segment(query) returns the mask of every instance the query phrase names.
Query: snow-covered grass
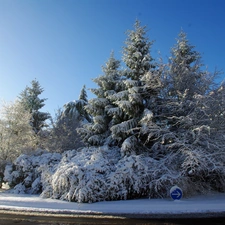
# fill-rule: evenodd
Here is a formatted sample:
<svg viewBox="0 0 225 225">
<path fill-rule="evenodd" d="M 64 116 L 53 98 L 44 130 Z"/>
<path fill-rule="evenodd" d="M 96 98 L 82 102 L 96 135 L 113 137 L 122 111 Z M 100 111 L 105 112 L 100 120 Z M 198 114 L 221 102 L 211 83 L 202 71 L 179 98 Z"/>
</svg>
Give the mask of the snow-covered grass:
<svg viewBox="0 0 225 225">
<path fill-rule="evenodd" d="M 39 195 L 21 194 L 13 194 L 6 191 L 0 192 L 0 210 L 29 212 L 48 213 L 69 214 L 104 215 L 108 215 L 134 217 L 139 217 L 160 218 L 164 217 L 170 218 L 176 215 L 176 217 L 208 217 L 214 215 L 225 215 L 225 194 L 216 193 L 204 196 L 200 196 L 173 201 L 172 199 L 147 199 L 132 200 L 110 201 L 106 201 L 89 204 L 90 203 L 78 203 L 49 199 L 42 199 Z"/>
</svg>

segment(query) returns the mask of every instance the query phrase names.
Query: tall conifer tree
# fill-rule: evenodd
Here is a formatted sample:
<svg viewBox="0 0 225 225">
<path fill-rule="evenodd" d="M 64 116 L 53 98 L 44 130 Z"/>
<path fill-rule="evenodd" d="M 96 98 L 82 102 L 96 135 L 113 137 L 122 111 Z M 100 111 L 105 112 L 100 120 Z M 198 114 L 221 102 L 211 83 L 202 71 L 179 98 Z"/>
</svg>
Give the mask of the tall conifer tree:
<svg viewBox="0 0 225 225">
<path fill-rule="evenodd" d="M 111 128 L 112 133 L 112 137 L 118 141 L 121 145 L 121 149 L 124 154 L 134 152 L 135 146 L 139 141 L 140 122 L 143 115 L 146 104 L 145 98 L 147 81 L 146 78 L 151 78 L 147 74 L 153 73 L 154 68 L 155 66 L 152 62 L 152 58 L 150 55 L 150 48 L 152 44 L 146 36 L 146 27 L 142 27 L 139 21 L 135 21 L 134 30 L 128 32 L 128 36 L 126 41 L 126 45 L 123 52 L 123 59 L 127 67 L 127 68 L 123 73 L 123 90 L 111 96 L 110 98 L 114 104 L 115 104 L 122 110 L 124 114 L 123 121 L 116 124 Z"/>
<path fill-rule="evenodd" d="M 93 118 L 93 122 L 87 124 L 82 128 L 77 130 L 83 138 L 84 142 L 93 145 L 97 145 L 110 144 L 112 141 L 109 129 L 113 122 L 112 123 L 113 118 L 115 119 L 119 113 L 115 111 L 119 110 L 112 104 L 110 100 L 110 96 L 120 90 L 120 77 L 118 69 L 120 65 L 120 62 L 114 58 L 113 52 L 110 57 L 105 66 L 102 67 L 104 75 L 94 79 L 93 81 L 98 84 L 99 88 L 91 89 L 91 91 L 98 97 L 89 100 L 88 105 L 85 107 L 87 111 Z"/>
<path fill-rule="evenodd" d="M 187 99 L 193 99 L 194 95 L 199 94 L 203 95 L 209 90 L 212 83 L 212 77 L 210 77 L 208 72 L 201 69 L 203 65 L 201 63 L 201 57 L 200 53 L 194 50 L 195 47 L 190 44 L 185 33 L 182 30 L 179 34 L 176 45 L 172 48 L 171 52 L 172 56 L 169 59 L 169 78 L 168 80 L 170 84 L 169 92 L 170 96 L 180 99 L 186 98 Z"/>
<path fill-rule="evenodd" d="M 46 120 L 50 118 L 50 114 L 45 112 L 41 112 L 40 109 L 45 105 L 44 103 L 46 99 L 43 99 L 39 98 L 39 94 L 40 96 L 44 90 L 40 85 L 38 81 L 36 79 L 31 81 L 31 87 L 27 87 L 21 92 L 19 96 L 20 102 L 25 108 L 32 116 L 30 123 L 36 133 L 38 133 L 42 128 L 47 126 L 46 121 Z"/>
</svg>

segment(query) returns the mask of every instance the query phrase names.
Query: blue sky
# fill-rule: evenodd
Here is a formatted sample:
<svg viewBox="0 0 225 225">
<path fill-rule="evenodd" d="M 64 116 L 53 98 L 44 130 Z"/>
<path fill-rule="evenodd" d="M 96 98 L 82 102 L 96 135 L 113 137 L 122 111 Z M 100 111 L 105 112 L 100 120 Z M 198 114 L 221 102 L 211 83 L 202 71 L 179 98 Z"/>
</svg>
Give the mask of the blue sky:
<svg viewBox="0 0 225 225">
<path fill-rule="evenodd" d="M 0 0 L 0 100 L 13 101 L 19 94 L 35 77 L 44 89 L 42 97 L 48 99 L 43 110 L 50 112 L 53 116 L 55 110 L 72 100 L 78 99 L 81 88 L 85 84 L 87 88 L 97 87 L 92 80 L 102 74 L 101 67 L 108 59 L 111 51 L 114 50 L 116 59 L 121 59 L 122 48 L 126 37 L 125 30 L 131 30 L 136 19 L 140 20 L 143 25 L 147 25 L 149 30 L 148 35 L 151 40 L 155 40 L 151 50 L 152 57 L 157 59 L 159 50 L 164 59 L 170 56 L 170 50 L 174 45 L 181 28 L 185 31 L 191 44 L 196 46 L 196 50 L 202 54 L 203 63 L 208 66 L 208 71 L 213 72 L 215 68 L 225 71 L 225 0 L 220 0 Z M 88 91 L 89 98 L 94 97 Z M 222 73 L 221 80 L 225 77 Z"/>
</svg>

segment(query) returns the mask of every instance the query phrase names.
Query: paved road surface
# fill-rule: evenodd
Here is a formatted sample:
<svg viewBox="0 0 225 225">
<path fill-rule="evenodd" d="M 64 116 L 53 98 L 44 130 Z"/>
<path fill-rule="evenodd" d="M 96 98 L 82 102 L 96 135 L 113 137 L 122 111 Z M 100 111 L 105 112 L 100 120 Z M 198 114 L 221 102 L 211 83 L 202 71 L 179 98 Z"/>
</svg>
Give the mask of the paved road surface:
<svg viewBox="0 0 225 225">
<path fill-rule="evenodd" d="M 133 225 L 188 225 L 193 225 L 197 224 L 202 225 L 225 225 L 225 218 L 218 218 L 196 219 L 178 219 L 180 220 L 172 219 L 167 220 L 165 219 L 160 220 L 140 219 L 114 219 L 104 218 L 100 219 L 86 218 L 79 218 L 57 217 L 53 216 L 31 215 L 22 215 L 4 214 L 0 213 L 0 224 L 3 225 L 15 224 L 22 225 L 78 225 Z"/>
</svg>

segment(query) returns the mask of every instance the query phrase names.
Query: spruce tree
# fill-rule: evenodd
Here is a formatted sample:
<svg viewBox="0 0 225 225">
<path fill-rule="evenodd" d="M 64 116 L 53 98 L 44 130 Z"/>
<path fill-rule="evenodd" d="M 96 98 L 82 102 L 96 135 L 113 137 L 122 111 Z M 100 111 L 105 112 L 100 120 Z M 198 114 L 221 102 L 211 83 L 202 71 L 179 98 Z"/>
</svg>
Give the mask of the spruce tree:
<svg viewBox="0 0 225 225">
<path fill-rule="evenodd" d="M 167 73 L 167 80 L 165 85 L 167 88 L 167 105 L 168 120 L 168 124 L 173 130 L 180 129 L 195 128 L 202 125 L 209 125 L 209 121 L 210 119 L 208 114 L 206 111 L 206 95 L 210 92 L 213 82 L 214 76 L 207 71 L 202 69 L 203 65 L 201 62 L 201 56 L 189 42 L 185 33 L 181 31 L 177 40 L 177 44 L 173 47 L 171 53 L 172 55 L 169 60 L 169 65 Z"/>
<path fill-rule="evenodd" d="M 84 85 L 80 93 L 79 100 L 84 100 L 82 101 L 88 102 L 86 88 L 86 86 Z"/>
<path fill-rule="evenodd" d="M 93 122 L 87 124 L 82 128 L 78 130 L 82 137 L 85 143 L 91 145 L 95 145 L 97 146 L 105 144 L 110 144 L 112 140 L 111 137 L 110 130 L 109 130 L 113 122 L 117 117 L 119 113 L 117 107 L 111 103 L 110 96 L 120 90 L 120 77 L 118 69 L 120 65 L 120 62 L 114 58 L 113 52 L 110 57 L 105 66 L 102 67 L 103 75 L 96 78 L 93 81 L 98 84 L 99 87 L 91 90 L 97 97 L 89 100 L 88 105 L 85 107 L 87 111 L 93 118 Z"/>
<path fill-rule="evenodd" d="M 20 102 L 25 108 L 32 116 L 30 123 L 32 127 L 36 134 L 45 127 L 47 127 L 47 125 L 46 120 L 50 118 L 50 114 L 45 112 L 41 112 L 40 110 L 45 104 L 43 103 L 47 100 L 45 98 L 40 100 L 39 95 L 41 95 L 44 90 L 40 85 L 38 81 L 36 79 L 31 81 L 31 87 L 27 87 L 21 92 L 19 96 Z"/>
<path fill-rule="evenodd" d="M 123 117 L 121 121 L 111 127 L 112 137 L 117 140 L 121 147 L 122 154 L 128 154 L 133 153 L 138 151 L 136 147 L 137 144 L 140 144 L 140 149 L 142 145 L 139 141 L 139 133 L 141 125 L 140 122 L 144 113 L 146 106 L 146 99 L 149 95 L 146 95 L 146 86 L 147 82 L 152 82 L 147 80 L 154 77 L 153 73 L 155 65 L 152 61 L 152 57 L 150 55 L 150 48 L 152 44 L 146 36 L 146 27 L 142 27 L 139 21 L 135 21 L 134 30 L 128 32 L 128 37 L 126 41 L 126 45 L 123 52 L 123 60 L 128 68 L 123 72 L 123 77 L 122 81 L 123 85 L 123 90 L 110 96 L 111 101 L 123 112 Z"/>
<path fill-rule="evenodd" d="M 201 57 L 200 53 L 193 49 L 196 48 L 190 44 L 185 33 L 181 31 L 178 36 L 177 43 L 172 49 L 171 52 L 172 56 L 169 59 L 169 69 L 168 73 L 169 73 L 167 78 L 169 87 L 168 91 L 170 96 L 176 98 L 180 100 L 184 98 L 187 99 L 193 99 L 194 96 L 198 94 L 203 95 L 209 90 L 212 83 L 212 78 L 207 71 L 202 70 L 203 65 L 201 62 Z"/>
<path fill-rule="evenodd" d="M 62 115 L 64 117 L 68 117 L 71 119 L 77 120 L 80 122 L 84 121 L 82 122 L 88 121 L 86 122 L 91 122 L 91 118 L 89 114 L 87 112 L 85 108 L 86 104 L 87 106 L 88 101 L 87 97 L 86 86 L 84 85 L 80 92 L 79 99 L 74 101 L 71 101 L 67 103 L 63 106 L 63 110 Z"/>
</svg>

